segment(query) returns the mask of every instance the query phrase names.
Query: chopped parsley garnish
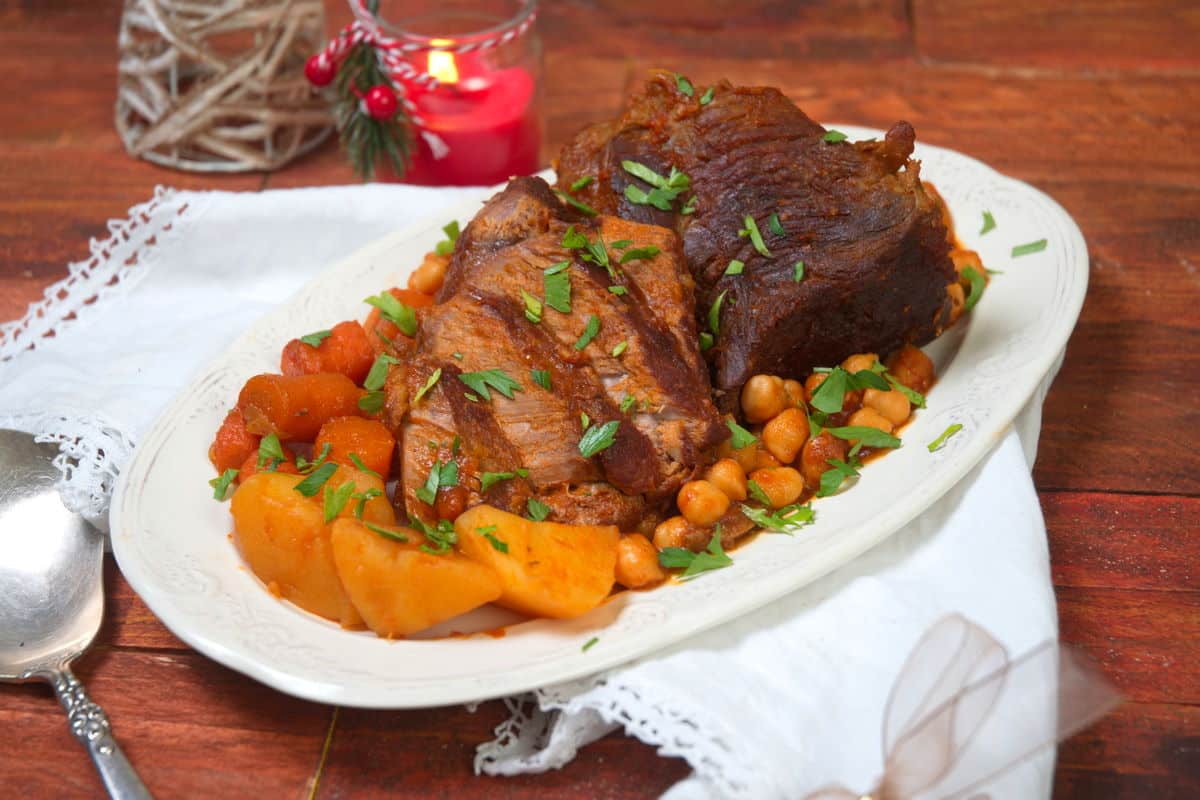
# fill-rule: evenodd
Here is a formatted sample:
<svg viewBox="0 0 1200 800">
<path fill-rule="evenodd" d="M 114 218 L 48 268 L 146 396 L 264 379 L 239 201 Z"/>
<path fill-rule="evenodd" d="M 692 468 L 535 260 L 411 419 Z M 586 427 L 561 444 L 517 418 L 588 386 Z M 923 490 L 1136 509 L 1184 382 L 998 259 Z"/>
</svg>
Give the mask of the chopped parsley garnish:
<svg viewBox="0 0 1200 800">
<path fill-rule="evenodd" d="M 598 216 L 598 212 L 590 206 L 575 198 L 569 194 L 560 190 L 554 190 L 556 195 L 564 202 L 578 210 L 582 213 L 589 217 Z"/>
<path fill-rule="evenodd" d="M 637 401 L 634 395 L 630 394 L 626 394 L 619 406 L 619 410 L 623 413 L 629 413 L 637 405 Z"/>
<path fill-rule="evenodd" d="M 884 377 L 895 391 L 898 391 L 906 397 L 912 405 L 918 408 L 925 408 L 925 398 L 922 394 L 911 389 L 900 382 L 889 373 L 885 373 Z"/>
<path fill-rule="evenodd" d="M 727 419 L 726 424 L 732 434 L 731 441 L 731 447 L 736 450 L 739 450 L 757 442 L 759 440 L 752 433 L 731 419 Z"/>
<path fill-rule="evenodd" d="M 355 468 L 362 472 L 373 476 L 382 480 L 382 476 L 377 472 L 367 467 L 360 457 L 354 453 L 350 453 L 348 457 Z"/>
<path fill-rule="evenodd" d="M 346 481 L 335 489 L 327 483 L 323 489 L 323 521 L 328 523 L 335 519 L 344 508 L 357 487 L 353 481 Z"/>
<path fill-rule="evenodd" d="M 591 421 L 589 415 L 585 412 L 580 412 L 580 419 L 581 429 L 585 431 L 590 427 Z"/>
<path fill-rule="evenodd" d="M 425 383 L 414 396 L 413 401 L 414 405 L 420 401 L 438 382 L 442 374 L 442 368 L 439 367 L 432 372 Z"/>
<path fill-rule="evenodd" d="M 735 259 L 730 261 L 724 273 L 727 276 L 732 276 L 741 275 L 744 270 L 744 262 Z"/>
<path fill-rule="evenodd" d="M 308 474 L 312 472 L 326 461 L 331 451 L 332 445 L 326 441 L 319 451 L 316 458 L 310 461 L 301 456 L 297 456 L 296 460 L 298 471 L 302 474 Z"/>
<path fill-rule="evenodd" d="M 382 391 L 371 391 L 362 396 L 357 402 L 358 408 L 368 414 L 375 414 L 381 411 L 385 402 L 385 393 Z"/>
<path fill-rule="evenodd" d="M 844 426 L 846 427 L 825 428 L 832 435 L 841 439 L 855 441 L 872 448 L 897 448 L 902 444 L 900 439 L 879 429 L 867 426 Z"/>
<path fill-rule="evenodd" d="M 613 348 L 611 352 L 612 357 L 616 358 L 623 354 L 628 348 L 628 341 L 622 341 Z"/>
<path fill-rule="evenodd" d="M 927 445 L 928 452 L 935 452 L 943 448 L 949 439 L 963 429 L 963 424 L 956 423 L 946 427 L 948 428 L 932 442 Z"/>
<path fill-rule="evenodd" d="M 688 97 L 694 96 L 694 88 L 691 82 L 683 75 L 677 73 L 674 76 L 678 90 Z"/>
<path fill-rule="evenodd" d="M 701 97 L 699 101 L 702 106 L 709 104 L 714 97 L 715 91 L 715 87 L 710 86 Z"/>
<path fill-rule="evenodd" d="M 456 352 L 452 353 L 452 355 L 455 359 L 460 360 L 464 359 L 464 355 L 460 352 Z"/>
<path fill-rule="evenodd" d="M 669 175 L 664 177 L 639 162 L 624 160 L 621 165 L 625 171 L 649 184 L 653 187 L 649 193 L 632 184 L 626 186 L 624 195 L 632 204 L 651 205 L 664 211 L 670 211 L 672 202 L 681 194 L 690 188 L 690 176 L 672 167 Z"/>
<path fill-rule="evenodd" d="M 588 243 L 587 236 L 577 230 L 571 225 L 564 234 L 561 244 L 564 248 L 573 250 L 585 247 Z"/>
<path fill-rule="evenodd" d="M 299 337 L 299 341 L 313 347 L 318 347 L 324 339 L 329 338 L 332 334 L 332 330 L 322 330 Z"/>
<path fill-rule="evenodd" d="M 480 402 L 480 398 L 476 395 L 470 392 L 465 392 L 464 396 L 467 400 L 471 402 L 476 403 Z"/>
<path fill-rule="evenodd" d="M 713 535 L 705 551 L 696 554 L 686 549 L 674 547 L 664 548 L 659 554 L 659 563 L 665 568 L 684 568 L 681 580 L 689 580 L 702 573 L 730 566 L 733 562 L 723 549 L 721 542 L 721 524 L 715 526 Z"/>
<path fill-rule="evenodd" d="M 750 497 L 756 501 L 761 503 L 769 508 L 773 503 L 760 484 L 750 478 L 747 482 L 747 490 Z"/>
<path fill-rule="evenodd" d="M 685 204 L 680 210 L 680 214 L 685 216 L 694 214 L 697 208 L 697 197 L 694 195 L 688 199 Z"/>
<path fill-rule="evenodd" d="M 970 288 L 970 292 L 965 300 L 963 308 L 964 313 L 972 310 L 982 297 L 987 284 L 986 278 L 982 275 L 972 266 L 968 266 L 963 270 L 962 274 L 969 282 Z"/>
<path fill-rule="evenodd" d="M 492 400 L 489 388 L 494 389 L 507 398 L 512 400 L 514 391 L 523 391 L 522 386 L 502 369 L 492 369 L 467 373 L 460 373 L 459 380 L 466 385 L 485 400 Z"/>
<path fill-rule="evenodd" d="M 498 527 L 494 525 L 476 528 L 476 532 L 486 539 L 496 551 L 507 554 L 509 550 L 508 544 L 494 534 Z"/>
<path fill-rule="evenodd" d="M 772 213 L 768 222 L 768 227 L 771 232 L 779 236 L 785 236 L 786 232 L 781 223 L 777 213 Z"/>
<path fill-rule="evenodd" d="M 571 312 L 571 282 L 569 270 L 570 261 L 561 261 L 543 270 L 543 282 L 545 297 L 545 305 L 564 314 Z"/>
<path fill-rule="evenodd" d="M 369 530 L 385 538 L 402 543 L 408 543 L 409 539 L 406 535 L 389 529 L 370 522 L 364 521 L 363 524 Z"/>
<path fill-rule="evenodd" d="M 548 391 L 552 390 L 551 376 L 548 370 L 531 369 L 531 378 L 535 384 Z"/>
<path fill-rule="evenodd" d="M 572 193 L 578 191 L 588 186 L 595 180 L 594 176 L 588 175 L 580 178 L 570 184 L 569 189 Z"/>
<path fill-rule="evenodd" d="M 844 133 L 834 129 L 829 129 L 823 136 L 823 140 L 828 143 L 834 143 L 841 142 L 847 139 L 849 137 Z"/>
<path fill-rule="evenodd" d="M 410 337 L 415 336 L 417 329 L 417 322 L 415 312 L 412 308 L 403 303 L 390 293 L 385 291 L 377 295 L 365 298 L 364 302 L 379 309 L 382 317 L 396 325 L 403 334 Z"/>
<path fill-rule="evenodd" d="M 708 332 L 700 332 L 699 337 L 699 345 L 701 352 L 706 351 L 714 346 L 715 340 L 712 334 Z"/>
<path fill-rule="evenodd" d="M 544 521 L 549 515 L 551 511 L 550 507 L 535 498 L 530 497 L 527 501 L 527 517 L 536 522 Z"/>
<path fill-rule="evenodd" d="M 651 245 L 643 247 L 630 249 L 623 253 L 619 261 L 620 264 L 624 264 L 630 261 L 637 260 L 646 260 L 658 255 L 662 251 L 656 246 Z"/>
<path fill-rule="evenodd" d="M 822 473 L 820 479 L 820 485 L 816 493 L 816 497 L 825 497 L 835 494 L 846 480 L 860 476 L 855 464 L 851 464 L 837 459 L 826 459 L 832 468 Z"/>
<path fill-rule="evenodd" d="M 360 493 L 351 494 L 351 499 L 358 500 L 353 513 L 356 518 L 362 519 L 367 502 L 376 497 L 382 496 L 383 492 L 381 490 L 371 487 Z"/>
<path fill-rule="evenodd" d="M 527 319 L 534 324 L 538 324 L 542 321 L 543 307 L 542 302 L 536 297 L 522 289 L 521 294 L 524 305 L 524 314 Z"/>
<path fill-rule="evenodd" d="M 337 469 L 337 464 L 329 462 L 323 464 L 293 488 L 305 497 L 312 497 L 316 495 Z"/>
<path fill-rule="evenodd" d="M 623 240 L 618 240 L 610 244 L 610 246 L 615 249 L 625 249 L 631 247 L 634 241 L 627 239 L 621 239 Z"/>
<path fill-rule="evenodd" d="M 584 330 L 574 345 L 574 349 L 581 352 L 596 336 L 599 333 L 601 324 L 598 316 L 592 313 L 589 317 Z"/>
<path fill-rule="evenodd" d="M 786 506 L 773 513 L 742 504 L 741 508 L 743 515 L 765 530 L 792 534 L 788 526 L 811 524 L 815 517 L 815 513 L 809 504 L 794 504 Z"/>
<path fill-rule="evenodd" d="M 450 255 L 453 251 L 458 238 L 460 234 L 459 224 L 457 220 L 453 220 L 442 228 L 443 232 L 446 236 L 445 240 L 438 242 L 435 246 L 435 251 L 438 255 L 443 256 Z"/>
<path fill-rule="evenodd" d="M 481 487 L 480 491 L 485 492 L 489 491 L 491 487 L 498 483 L 518 477 L 528 477 L 528 470 L 524 469 L 518 469 L 511 472 L 483 472 L 480 477 Z"/>
<path fill-rule="evenodd" d="M 804 279 L 805 273 L 805 265 L 802 260 L 796 262 L 793 267 L 793 280 L 796 282 L 800 282 Z"/>
<path fill-rule="evenodd" d="M 278 465 L 288 459 L 283 449 L 277 434 L 269 432 L 260 442 L 256 463 L 256 467 L 268 471 L 275 471 Z"/>
<path fill-rule="evenodd" d="M 1047 245 L 1047 239 L 1041 239 L 1036 241 L 1020 245 L 1014 246 L 1011 252 L 1011 257 L 1018 257 L 1040 252 L 1046 249 Z"/>
<path fill-rule="evenodd" d="M 771 253 L 764 243 L 761 233 L 754 218 L 750 215 L 745 215 L 743 219 L 744 228 L 739 231 L 739 236 L 748 236 L 755 250 L 761 255 L 766 257 L 770 257 Z"/>
<path fill-rule="evenodd" d="M 826 378 L 813 393 L 811 404 L 815 409 L 825 413 L 836 413 L 842 410 L 845 395 L 847 391 L 872 388 L 882 391 L 888 391 L 891 385 L 874 369 L 862 370 L 852 374 L 840 367 L 835 367 L 828 372 Z"/>
<path fill-rule="evenodd" d="M 611 420 L 603 424 L 589 427 L 584 433 L 579 442 L 578 447 L 580 454 L 585 458 L 590 458 L 613 445 L 620 422 L 616 420 Z"/>
<path fill-rule="evenodd" d="M 229 488 L 238 475 L 240 470 L 233 468 L 228 468 L 219 476 L 208 481 L 209 485 L 213 488 L 213 497 L 215 500 L 222 501 L 226 498 Z"/>
<path fill-rule="evenodd" d="M 990 211 L 982 211 L 982 227 L 980 231 L 980 235 L 984 235 L 997 227 L 994 217 Z"/>
<path fill-rule="evenodd" d="M 439 520 L 435 526 L 430 526 L 410 515 L 409 520 L 411 526 L 422 533 L 422 534 L 430 544 L 421 545 L 420 550 L 435 555 L 447 554 L 457 541 L 457 536 L 452 522 L 448 520 Z"/>
<path fill-rule="evenodd" d="M 385 353 L 377 356 L 364 381 L 363 387 L 370 391 L 377 391 L 383 388 L 388 372 L 389 366 L 401 363 L 395 358 Z"/>
<path fill-rule="evenodd" d="M 619 285 L 612 285 L 608 287 L 608 291 L 613 294 L 619 296 L 623 296 L 627 295 L 627 290 L 625 286 Z"/>
<path fill-rule="evenodd" d="M 416 490 L 415 494 L 418 499 L 431 506 L 436 502 L 437 493 L 440 488 L 452 488 L 458 485 L 459 473 L 457 462 L 452 460 L 443 463 L 439 460 L 434 462 L 424 485 Z"/>
<path fill-rule="evenodd" d="M 725 298 L 729 290 L 725 290 L 720 293 L 710 308 L 707 317 L 709 328 L 714 336 L 719 335 L 720 321 L 720 312 Z"/>
</svg>

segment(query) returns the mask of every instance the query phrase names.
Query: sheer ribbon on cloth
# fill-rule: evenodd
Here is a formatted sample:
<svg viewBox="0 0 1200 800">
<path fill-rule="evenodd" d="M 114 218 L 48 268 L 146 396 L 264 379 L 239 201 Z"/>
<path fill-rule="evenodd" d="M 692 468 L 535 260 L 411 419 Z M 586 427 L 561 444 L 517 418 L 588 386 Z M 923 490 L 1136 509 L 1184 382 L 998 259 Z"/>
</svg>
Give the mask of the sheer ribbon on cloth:
<svg viewBox="0 0 1200 800">
<path fill-rule="evenodd" d="M 919 798 L 978 800 L 989 796 L 981 791 L 991 780 L 1037 753 L 1095 722 L 1120 702 L 1120 695 L 1088 661 L 1054 641 L 1045 642 L 1012 661 L 1003 646 L 986 631 L 958 614 L 942 618 L 917 642 L 893 685 L 884 714 L 883 740 L 884 770 L 874 788 L 865 794 L 831 786 L 809 794 L 804 800 L 912 800 Z"/>
</svg>

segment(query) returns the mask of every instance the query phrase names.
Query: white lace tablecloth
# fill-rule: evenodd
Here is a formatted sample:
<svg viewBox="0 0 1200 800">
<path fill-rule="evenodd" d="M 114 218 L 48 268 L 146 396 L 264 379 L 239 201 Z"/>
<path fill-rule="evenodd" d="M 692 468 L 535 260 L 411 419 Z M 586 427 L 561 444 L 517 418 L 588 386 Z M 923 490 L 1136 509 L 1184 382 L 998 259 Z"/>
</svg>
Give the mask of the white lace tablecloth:
<svg viewBox="0 0 1200 800">
<path fill-rule="evenodd" d="M 662 754 L 687 758 L 695 773 L 668 793 L 669 798 L 797 798 L 831 781 L 866 791 L 881 770 L 880 723 L 887 692 L 904 658 L 925 628 L 947 612 L 960 612 L 989 630 L 1015 655 L 1057 634 L 1043 521 L 1030 477 L 1043 393 L 1039 393 L 992 455 L 938 504 L 877 548 L 822 580 L 759 611 L 617 671 L 509 700 L 514 714 L 480 750 L 476 768 L 495 775 L 551 769 L 569 761 L 579 747 L 618 727 L 658 748 Z M 91 257 L 70 267 L 70 274 L 22 319 L 0 325 L 0 426 L 23 429 L 60 445 L 66 503 L 103 528 L 114 478 L 161 408 L 198 368 L 229 344 L 245 326 L 332 262 L 375 238 L 479 191 L 373 185 L 242 194 L 163 191 L 110 227 L 111 238 L 91 244 Z M 1035 798 L 1049 796 L 1051 753 L 1010 772 L 990 791 L 993 798 Z"/>
</svg>

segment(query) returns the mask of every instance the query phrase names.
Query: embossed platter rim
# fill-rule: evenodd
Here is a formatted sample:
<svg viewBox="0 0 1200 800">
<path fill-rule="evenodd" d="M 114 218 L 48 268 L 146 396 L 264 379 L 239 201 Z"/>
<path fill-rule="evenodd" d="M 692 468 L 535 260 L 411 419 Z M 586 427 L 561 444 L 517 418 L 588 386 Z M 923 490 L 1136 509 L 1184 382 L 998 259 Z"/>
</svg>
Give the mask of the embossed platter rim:
<svg viewBox="0 0 1200 800">
<path fill-rule="evenodd" d="M 441 236 L 440 226 L 449 218 L 468 219 L 492 190 L 481 190 L 478 200 L 378 240 L 335 265 L 255 324 L 176 398 L 145 437 L 115 488 L 111 517 L 113 551 L 127 579 L 152 610 L 181 639 L 212 658 L 287 693 L 316 701 L 375 708 L 429 707 L 498 697 L 595 673 L 642 656 L 759 607 L 836 569 L 896 531 L 944 494 L 989 451 L 1039 385 L 1066 344 L 1087 292 L 1088 258 L 1082 235 L 1063 209 L 1041 192 L 954 151 L 918 145 L 923 177 L 935 184 L 951 208 L 966 246 L 979 250 L 987 267 L 1001 270 L 968 322 L 930 346 L 941 376 L 924 410 L 903 430 L 904 447 L 869 466 L 853 490 L 816 502 L 817 522 L 794 537 L 763 536 L 736 552 L 734 566 L 685 584 L 621 594 L 582 618 L 568 621 L 539 620 L 512 626 L 504 637 L 477 636 L 426 641 L 384 641 L 366 633 L 350 633 L 271 597 L 242 564 L 230 539 L 228 505 L 213 503 L 206 483 L 213 473 L 205 455 L 212 434 L 243 381 L 252 374 L 277 369 L 279 348 L 299 331 L 314 330 L 363 313 L 361 298 L 402 281 Z M 931 455 L 924 446 L 953 422 L 965 426 L 942 450 Z M 1046 250 L 1020 259 L 1009 258 L 1012 245 L 1047 238 Z M 993 211 L 999 226 L 985 237 L 976 232 L 983 209 Z M 854 138 L 881 136 L 880 132 L 848 126 L 839 128 Z M 601 642 L 584 653 L 581 646 L 595 635 Z"/>
</svg>

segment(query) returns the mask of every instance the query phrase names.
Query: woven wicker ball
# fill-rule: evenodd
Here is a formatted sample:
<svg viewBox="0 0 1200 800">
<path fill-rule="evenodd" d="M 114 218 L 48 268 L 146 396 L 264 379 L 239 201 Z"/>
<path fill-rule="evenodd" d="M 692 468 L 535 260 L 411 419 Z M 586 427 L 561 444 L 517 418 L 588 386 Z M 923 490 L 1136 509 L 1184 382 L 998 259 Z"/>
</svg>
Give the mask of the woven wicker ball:
<svg viewBox="0 0 1200 800">
<path fill-rule="evenodd" d="M 333 130 L 328 105 L 304 77 L 304 61 L 324 45 L 324 12 L 321 0 L 126 0 L 120 27 L 116 127 L 129 153 L 159 164 L 193 171 L 222 172 L 273 170 L 313 148 Z"/>
</svg>

